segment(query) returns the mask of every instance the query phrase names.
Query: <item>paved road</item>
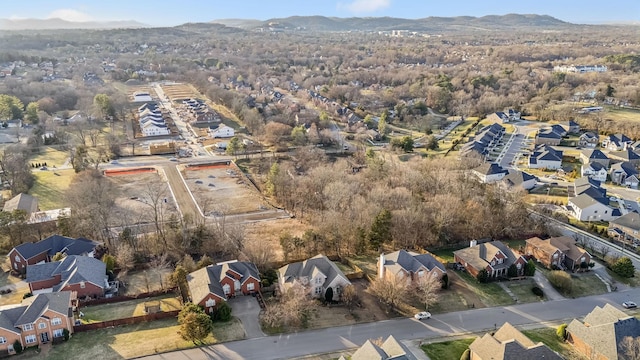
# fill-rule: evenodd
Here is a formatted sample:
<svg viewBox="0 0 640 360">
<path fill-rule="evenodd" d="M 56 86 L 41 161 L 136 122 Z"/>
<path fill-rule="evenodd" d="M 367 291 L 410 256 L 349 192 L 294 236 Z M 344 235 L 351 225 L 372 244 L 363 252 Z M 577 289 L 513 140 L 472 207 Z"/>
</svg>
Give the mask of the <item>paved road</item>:
<svg viewBox="0 0 640 360">
<path fill-rule="evenodd" d="M 399 319 L 295 333 L 276 336 L 271 336 L 232 342 L 202 348 L 179 351 L 146 357 L 147 360 L 240 360 L 265 360 L 288 359 L 309 354 L 332 352 L 358 347 L 368 339 L 384 338 L 391 334 L 399 340 L 408 340 L 434 338 L 461 333 L 488 331 L 500 326 L 507 321 L 514 325 L 519 325 L 577 318 L 583 317 L 596 306 L 601 306 L 606 303 L 619 304 L 627 300 L 640 298 L 640 289 L 633 289 L 622 292 L 616 292 L 576 299 L 540 302 L 503 307 L 476 309 L 439 315 L 422 322 L 412 319 Z"/>
</svg>

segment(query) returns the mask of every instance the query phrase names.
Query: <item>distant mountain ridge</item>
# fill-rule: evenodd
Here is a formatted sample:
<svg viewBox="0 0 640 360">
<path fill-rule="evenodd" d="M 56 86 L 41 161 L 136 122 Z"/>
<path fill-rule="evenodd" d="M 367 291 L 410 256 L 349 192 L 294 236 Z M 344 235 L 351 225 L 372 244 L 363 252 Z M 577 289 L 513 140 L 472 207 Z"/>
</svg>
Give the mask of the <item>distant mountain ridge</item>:
<svg viewBox="0 0 640 360">
<path fill-rule="evenodd" d="M 66 29 L 106 29 L 129 28 L 140 28 L 147 27 L 149 26 L 133 20 L 123 21 L 89 22 L 72 22 L 57 18 L 53 18 L 51 19 L 0 19 L 0 30 L 43 30 Z"/>
<path fill-rule="evenodd" d="M 227 26 L 248 29 L 263 27 L 296 28 L 302 28 L 313 31 L 382 31 L 399 30 L 422 31 L 437 31 L 446 28 L 470 28 L 483 29 L 516 28 L 521 27 L 525 28 L 539 27 L 543 28 L 564 27 L 575 25 L 547 15 L 525 14 L 507 14 L 505 15 L 491 15 L 480 17 L 465 16 L 451 17 L 430 17 L 419 19 L 410 19 L 387 17 L 353 17 L 347 18 L 316 16 L 294 16 L 283 18 L 276 18 L 263 21 L 251 19 L 244 20 L 240 19 L 224 19 L 211 21 Z"/>
</svg>

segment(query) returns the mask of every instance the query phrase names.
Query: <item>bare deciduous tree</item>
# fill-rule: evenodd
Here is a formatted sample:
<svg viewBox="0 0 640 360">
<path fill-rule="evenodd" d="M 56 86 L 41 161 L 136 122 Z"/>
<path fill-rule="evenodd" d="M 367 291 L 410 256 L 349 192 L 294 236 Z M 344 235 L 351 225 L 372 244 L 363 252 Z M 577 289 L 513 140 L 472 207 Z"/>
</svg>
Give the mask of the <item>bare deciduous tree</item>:
<svg viewBox="0 0 640 360">
<path fill-rule="evenodd" d="M 135 255 L 133 248 L 127 243 L 121 242 L 116 246 L 115 253 L 115 257 L 118 264 L 120 268 L 124 270 L 128 270 L 134 267 L 134 263 Z"/>
<path fill-rule="evenodd" d="M 441 279 L 438 275 L 438 273 L 428 273 L 418 279 L 420 280 L 416 284 L 415 290 L 415 295 L 420 302 L 425 304 L 425 309 L 428 310 L 429 306 L 434 304 L 438 302 L 439 298 L 439 292 L 442 286 Z"/>
<path fill-rule="evenodd" d="M 640 360 L 640 337 L 635 337 L 627 336 L 622 339 L 620 346 L 622 354 L 621 359 L 628 360 Z"/>
<path fill-rule="evenodd" d="M 372 282 L 368 290 L 373 294 L 383 303 L 388 306 L 387 311 L 397 308 L 401 301 L 407 297 L 409 292 L 409 286 L 407 280 L 398 276 L 379 278 Z"/>
<path fill-rule="evenodd" d="M 250 239 L 244 243 L 243 254 L 248 258 L 250 262 L 254 263 L 260 271 L 264 271 L 269 269 L 273 261 L 276 257 L 275 249 L 273 244 L 267 241 L 260 239 Z"/>
<path fill-rule="evenodd" d="M 262 320 L 268 327 L 298 327 L 303 326 L 305 321 L 310 316 L 313 306 L 313 301 L 308 295 L 307 288 L 297 282 L 287 289 L 281 289 L 279 298 L 276 303 L 269 305 L 262 316 Z"/>
</svg>

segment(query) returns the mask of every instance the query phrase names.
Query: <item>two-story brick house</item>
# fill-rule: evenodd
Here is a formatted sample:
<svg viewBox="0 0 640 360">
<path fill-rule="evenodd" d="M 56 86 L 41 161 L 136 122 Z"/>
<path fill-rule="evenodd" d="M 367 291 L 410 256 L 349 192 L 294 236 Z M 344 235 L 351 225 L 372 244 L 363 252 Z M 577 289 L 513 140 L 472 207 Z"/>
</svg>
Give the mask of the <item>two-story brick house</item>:
<svg viewBox="0 0 640 360">
<path fill-rule="evenodd" d="M 419 283 L 420 279 L 428 276 L 440 278 L 446 273 L 446 267 L 430 254 L 420 254 L 404 250 L 400 250 L 395 252 L 387 254 L 381 254 L 378 263 L 378 277 L 382 279 L 392 277 L 404 279 L 413 284 Z"/>
<path fill-rule="evenodd" d="M 59 235 L 54 235 L 35 243 L 23 243 L 13 248 L 9 253 L 12 271 L 25 275 L 27 266 L 50 261 L 56 253 L 61 253 L 67 255 L 77 255 L 94 257 L 96 250 L 100 243 L 90 240 L 82 238 L 75 239 L 66 237 Z"/>
<path fill-rule="evenodd" d="M 104 296 L 105 291 L 108 287 L 108 279 L 106 273 L 106 264 L 98 259 L 82 256 L 72 255 L 66 257 L 60 261 L 31 265 L 27 266 L 26 280 L 33 294 L 48 292 L 71 291 L 75 291 L 80 298 L 89 297 L 96 298 Z"/>
<path fill-rule="evenodd" d="M 582 263 L 589 264 L 591 261 L 591 255 L 586 251 L 578 247 L 574 238 L 567 236 L 561 237 L 556 237 L 543 240 L 537 237 L 531 238 L 526 240 L 525 251 L 526 254 L 532 256 L 546 267 L 551 269 L 556 268 L 561 269 L 578 270 Z"/>
<path fill-rule="evenodd" d="M 506 277 L 510 266 L 515 263 L 518 271 L 518 275 L 522 275 L 527 261 L 523 256 L 517 255 L 506 245 L 498 240 L 479 244 L 475 240 L 470 242 L 470 246 L 466 248 L 458 250 L 454 252 L 454 261 L 460 264 L 475 278 L 482 269 L 486 270 L 490 278 L 502 277 Z"/>
<path fill-rule="evenodd" d="M 192 302 L 203 307 L 207 313 L 211 313 L 223 302 L 232 297 L 239 295 L 248 295 L 259 291 L 260 287 L 260 277 L 256 265 L 250 262 L 240 262 L 236 260 L 223 262 L 194 271 L 187 276 L 187 280 Z"/>
<path fill-rule="evenodd" d="M 24 348 L 36 346 L 63 338 L 65 329 L 71 334 L 73 330 L 73 310 L 77 304 L 76 293 L 68 291 L 64 292 L 41 294 L 24 299 L 21 304 L 0 310 L 0 354 L 15 354 L 13 346 L 17 339 Z"/>
</svg>

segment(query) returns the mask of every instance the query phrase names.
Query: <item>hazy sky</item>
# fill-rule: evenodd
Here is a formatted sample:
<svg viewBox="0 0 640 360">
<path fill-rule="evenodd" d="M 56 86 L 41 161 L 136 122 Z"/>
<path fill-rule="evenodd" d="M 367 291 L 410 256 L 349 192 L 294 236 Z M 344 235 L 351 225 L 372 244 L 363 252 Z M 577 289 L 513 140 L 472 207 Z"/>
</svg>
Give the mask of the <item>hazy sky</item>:
<svg viewBox="0 0 640 360">
<path fill-rule="evenodd" d="M 0 8 L 0 18 L 51 18 L 56 17 L 72 21 L 136 20 L 145 24 L 161 26 L 181 24 L 187 22 L 204 22 L 216 19 L 237 18 L 266 20 L 272 18 L 300 15 L 318 15 L 343 17 L 358 16 L 385 16 L 409 18 L 422 18 L 432 16 L 453 16 L 468 15 L 472 16 L 499 15 L 510 13 L 551 15 L 565 21 L 577 23 L 626 22 L 640 22 L 640 0 L 448 0 L 314 0 L 241 0 L 237 1 L 221 0 L 76 0 L 28 0 L 14 1 L 2 1 Z"/>
</svg>

